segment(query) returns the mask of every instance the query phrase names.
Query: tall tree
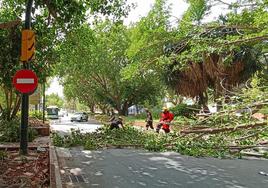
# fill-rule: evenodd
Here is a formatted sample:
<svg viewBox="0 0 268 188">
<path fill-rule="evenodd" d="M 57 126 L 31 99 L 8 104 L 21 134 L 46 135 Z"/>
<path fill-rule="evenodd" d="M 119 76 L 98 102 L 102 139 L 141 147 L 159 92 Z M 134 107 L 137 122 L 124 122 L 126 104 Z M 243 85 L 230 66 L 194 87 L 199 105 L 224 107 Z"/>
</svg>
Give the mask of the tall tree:
<svg viewBox="0 0 268 188">
<path fill-rule="evenodd" d="M 31 62 L 31 68 L 35 71 L 39 78 L 39 82 L 41 83 L 45 82 L 46 78 L 53 75 L 53 67 L 56 62 L 58 57 L 57 52 L 57 47 L 61 42 L 66 34 L 67 33 L 78 26 L 85 21 L 87 17 L 100 13 L 104 15 L 112 16 L 116 19 L 121 19 L 121 17 L 127 14 L 130 7 L 127 5 L 125 0 L 120 0 L 104 1 L 100 0 L 90 1 L 86 0 L 78 1 L 69 0 L 65 1 L 59 1 L 35 0 L 34 4 L 32 24 L 33 29 L 36 33 L 37 43 L 35 60 Z M 21 66 L 19 62 L 20 48 L 20 32 L 23 22 L 9 29 L 0 29 L 0 88 L 1 86 L 0 95 L 4 95 L 3 100 L 0 100 L 0 112 L 4 112 L 5 117 L 9 120 L 15 117 L 16 114 L 19 109 L 21 97 L 13 88 L 11 84 L 12 77 Z M 2 0 L 0 10 L 0 23 L 14 20 L 21 19 L 25 11 L 25 1 L 19 0 Z"/>
<path fill-rule="evenodd" d="M 85 25 L 67 36 L 66 40 L 61 49 L 61 64 L 58 66 L 59 74 L 65 78 L 65 85 L 76 82 L 76 84 L 80 84 L 80 87 L 89 94 L 80 95 L 80 97 L 86 97 L 90 96 L 98 101 L 102 104 L 107 104 L 116 109 L 121 115 L 126 115 L 128 109 L 131 105 L 141 103 L 146 100 L 153 100 L 159 93 L 157 81 L 154 77 L 149 77 L 145 79 L 145 75 L 140 75 L 128 80 L 122 78 L 121 71 L 128 65 L 131 60 L 127 57 L 126 52 L 129 46 L 130 42 L 128 35 L 127 28 L 120 23 L 119 22 L 113 23 L 109 21 L 105 21 L 99 23 L 92 29 Z M 70 80 L 74 80 L 71 83 Z M 69 87 L 73 89 L 75 87 Z"/>
</svg>

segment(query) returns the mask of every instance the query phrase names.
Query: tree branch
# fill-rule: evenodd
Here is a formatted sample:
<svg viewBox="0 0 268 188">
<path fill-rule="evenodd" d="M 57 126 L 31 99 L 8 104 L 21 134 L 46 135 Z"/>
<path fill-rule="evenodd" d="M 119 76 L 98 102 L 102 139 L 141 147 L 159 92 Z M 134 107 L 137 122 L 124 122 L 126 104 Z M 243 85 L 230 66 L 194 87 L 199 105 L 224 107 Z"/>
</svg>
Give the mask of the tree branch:
<svg viewBox="0 0 268 188">
<path fill-rule="evenodd" d="M 244 43 L 258 41 L 260 41 L 268 39 L 268 35 L 266 33 L 266 35 L 254 37 L 240 40 L 239 40 L 228 42 L 223 43 L 226 45 L 230 45 Z"/>
<path fill-rule="evenodd" d="M 253 4 L 242 4 L 238 5 L 238 7 L 242 7 L 253 6 L 257 6 L 258 4 L 259 3 L 255 3 Z M 222 0 L 216 0 L 216 1 L 225 5 L 231 6 L 235 5 L 232 3 L 228 3 Z"/>
<path fill-rule="evenodd" d="M 233 131 L 241 129 L 245 129 L 258 127 L 267 125 L 267 122 L 255 122 L 257 123 L 249 124 L 244 124 L 234 127 L 217 128 L 213 129 L 213 128 L 204 129 L 190 130 L 183 130 L 179 133 L 183 134 L 185 134 L 196 133 L 194 134 L 205 133 L 214 134 L 222 132 Z"/>
<path fill-rule="evenodd" d="M 20 107 L 22 97 L 21 99 L 21 96 L 18 94 L 17 93 L 16 99 L 16 103 L 13 109 L 13 111 L 11 116 L 12 120 L 16 115 Z"/>
</svg>

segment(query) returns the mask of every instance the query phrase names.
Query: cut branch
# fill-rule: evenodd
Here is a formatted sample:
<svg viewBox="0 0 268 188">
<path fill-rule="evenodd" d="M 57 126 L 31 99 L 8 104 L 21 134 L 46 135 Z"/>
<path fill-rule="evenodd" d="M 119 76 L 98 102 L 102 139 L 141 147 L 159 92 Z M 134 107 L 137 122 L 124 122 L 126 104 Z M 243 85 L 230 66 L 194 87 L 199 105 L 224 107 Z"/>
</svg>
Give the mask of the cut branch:
<svg viewBox="0 0 268 188">
<path fill-rule="evenodd" d="M 267 122 L 257 122 L 253 124 L 244 124 L 234 127 L 217 128 L 213 129 L 211 128 L 207 129 L 191 130 L 183 130 L 179 133 L 183 134 L 185 134 L 196 133 L 194 134 L 205 133 L 214 134 L 223 132 L 239 130 L 240 129 L 246 129 L 258 127 L 267 125 Z"/>
<path fill-rule="evenodd" d="M 242 140 L 252 137 L 256 136 L 262 132 L 266 130 L 267 130 L 268 127 L 264 127 L 266 128 L 263 128 L 258 131 L 248 135 L 238 138 L 234 139 L 237 141 L 238 140 Z"/>
</svg>

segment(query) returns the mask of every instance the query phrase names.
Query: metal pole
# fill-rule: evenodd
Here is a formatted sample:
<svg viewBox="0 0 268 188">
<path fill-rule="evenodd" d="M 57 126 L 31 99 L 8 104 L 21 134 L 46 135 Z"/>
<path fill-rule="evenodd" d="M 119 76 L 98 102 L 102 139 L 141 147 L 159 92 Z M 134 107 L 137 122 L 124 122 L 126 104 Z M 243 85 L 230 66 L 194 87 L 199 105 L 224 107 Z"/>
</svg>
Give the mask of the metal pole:
<svg viewBox="0 0 268 188">
<path fill-rule="evenodd" d="M 22 155 L 27 155 L 28 141 L 28 125 L 29 107 L 29 95 L 27 94 L 22 94 L 22 98 L 21 115 L 21 130 L 20 147 L 20 151 Z M 31 27 L 31 16 L 33 0 L 28 0 L 27 5 L 25 19 L 25 29 L 30 29 Z M 28 64 L 27 62 L 23 64 L 23 68 L 25 69 L 29 69 L 29 62 Z"/>
<path fill-rule="evenodd" d="M 45 89 L 46 79 L 43 84 L 43 124 L 45 121 Z"/>
</svg>

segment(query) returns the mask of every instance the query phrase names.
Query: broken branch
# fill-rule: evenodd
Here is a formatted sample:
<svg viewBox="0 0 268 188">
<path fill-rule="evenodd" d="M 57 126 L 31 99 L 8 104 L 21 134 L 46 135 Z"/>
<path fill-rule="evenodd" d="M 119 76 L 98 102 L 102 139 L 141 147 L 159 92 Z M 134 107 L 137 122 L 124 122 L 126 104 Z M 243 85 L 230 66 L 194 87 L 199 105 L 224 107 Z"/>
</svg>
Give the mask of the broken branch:
<svg viewBox="0 0 268 188">
<path fill-rule="evenodd" d="M 222 132 L 233 131 L 241 129 L 255 128 L 256 127 L 267 125 L 267 122 L 255 122 L 257 123 L 249 124 L 244 124 L 234 127 L 217 128 L 213 129 L 214 128 L 192 130 L 183 130 L 179 133 L 184 134 L 185 134 L 196 133 L 194 134 L 205 133 L 214 134 Z"/>
</svg>

